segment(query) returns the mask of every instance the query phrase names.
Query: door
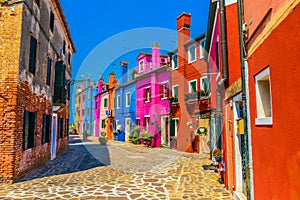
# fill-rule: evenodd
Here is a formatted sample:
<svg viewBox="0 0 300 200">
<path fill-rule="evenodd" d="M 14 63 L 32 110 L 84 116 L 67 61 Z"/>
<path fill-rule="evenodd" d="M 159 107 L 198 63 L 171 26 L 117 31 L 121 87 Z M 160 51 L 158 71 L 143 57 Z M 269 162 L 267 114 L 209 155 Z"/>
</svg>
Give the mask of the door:
<svg viewBox="0 0 300 200">
<path fill-rule="evenodd" d="M 51 145 L 51 160 L 55 159 L 56 157 L 56 149 L 57 133 L 57 114 L 53 114 L 52 117 L 52 130 Z"/>
<path fill-rule="evenodd" d="M 168 117 L 166 116 L 162 116 L 161 119 L 161 144 L 168 144 L 169 139 L 168 138 L 168 132 L 169 132 L 168 130 L 169 126 Z"/>
<path fill-rule="evenodd" d="M 130 133 L 130 118 L 125 118 L 125 135 L 126 141 L 128 141 Z"/>
</svg>

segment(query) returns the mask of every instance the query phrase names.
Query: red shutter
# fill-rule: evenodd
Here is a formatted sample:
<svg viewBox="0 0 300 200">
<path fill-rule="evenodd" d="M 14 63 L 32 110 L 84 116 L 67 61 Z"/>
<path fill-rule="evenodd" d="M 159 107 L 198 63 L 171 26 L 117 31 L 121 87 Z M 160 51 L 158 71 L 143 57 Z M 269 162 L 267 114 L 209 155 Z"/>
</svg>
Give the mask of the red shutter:
<svg viewBox="0 0 300 200">
<path fill-rule="evenodd" d="M 160 86 L 160 98 L 161 100 L 164 96 L 164 93 L 163 95 L 164 91 L 164 85 L 162 83 Z"/>
<path fill-rule="evenodd" d="M 166 97 L 168 98 L 170 96 L 169 91 L 170 87 L 169 89 L 169 85 L 170 84 L 166 83 Z"/>
</svg>

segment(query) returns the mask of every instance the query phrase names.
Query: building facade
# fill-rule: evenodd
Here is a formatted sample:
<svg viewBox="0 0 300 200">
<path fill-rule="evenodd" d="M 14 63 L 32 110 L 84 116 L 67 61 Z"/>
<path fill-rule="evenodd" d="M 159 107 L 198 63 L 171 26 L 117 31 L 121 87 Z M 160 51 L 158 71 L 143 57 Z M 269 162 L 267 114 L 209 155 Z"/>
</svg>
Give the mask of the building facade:
<svg viewBox="0 0 300 200">
<path fill-rule="evenodd" d="M 171 132 L 171 136 L 176 138 L 176 142 L 171 145 L 179 151 L 192 152 L 200 152 L 200 137 L 194 134 L 196 129 L 202 124 L 203 128 L 209 129 L 208 125 L 209 117 L 209 112 L 208 103 L 209 95 L 208 80 L 206 72 L 206 63 L 204 60 L 205 48 L 205 33 L 194 39 L 190 38 L 191 15 L 183 12 L 177 19 L 178 41 L 178 49 L 170 53 L 172 70 L 171 77 L 172 87 L 171 122 L 170 126 Z M 209 149 L 208 145 L 210 132 L 208 131 L 206 136 L 203 138 L 202 153 L 209 153 Z"/>
<path fill-rule="evenodd" d="M 95 126 L 94 131 L 94 135 L 95 137 L 99 137 L 101 125 L 100 123 L 101 123 L 100 115 L 101 111 L 101 97 L 103 80 L 101 77 L 98 81 L 98 93 L 95 95 L 94 100 L 94 108 L 95 106 L 94 113 L 94 122 Z"/>
<path fill-rule="evenodd" d="M 0 63 L 0 104 L 0 112 L 3 113 L 0 117 L 0 182 L 13 182 L 33 169 L 39 167 L 68 148 L 69 100 L 69 88 L 67 83 L 71 80 L 71 59 L 75 49 L 60 3 L 56 0 L 48 0 L 46 1 L 0 1 L 0 26 L 1 24 L 0 36 L 1 42 L 0 47 L 0 55 L 2 59 Z"/>
<path fill-rule="evenodd" d="M 144 53 L 140 53 L 137 58 L 138 66 L 138 72 L 136 80 L 136 124 L 141 126 L 141 131 L 146 130 L 154 137 L 154 142 L 151 146 L 160 147 L 161 144 L 169 144 L 169 133 L 168 129 L 169 125 L 169 102 L 168 98 L 169 96 L 170 78 L 170 73 L 168 64 L 169 60 L 167 55 L 160 55 L 160 45 L 157 43 L 152 43 L 152 54 Z"/>
<path fill-rule="evenodd" d="M 121 62 L 122 75 L 119 81 L 118 80 L 119 84 L 116 88 L 115 103 L 115 119 L 114 130 L 117 132 L 115 140 L 119 141 L 128 141 L 128 139 L 133 127 L 136 125 L 136 90 L 135 69 L 128 73 L 128 62 Z"/>
<path fill-rule="evenodd" d="M 300 6 L 299 1 L 294 0 L 266 1 L 253 1 L 243 0 L 244 13 L 243 20 L 248 29 L 244 42 L 247 52 L 245 66 L 248 71 L 250 119 L 251 140 L 252 148 L 253 178 L 252 186 L 254 191 L 252 198 L 257 199 L 299 199 L 300 193 L 300 188 L 298 182 L 300 174 L 298 169 L 300 165 L 299 161 L 300 157 L 299 149 L 300 143 L 298 132 L 299 106 L 299 95 L 300 91 L 299 84 L 299 45 L 300 39 L 299 35 L 300 11 Z"/>
</svg>

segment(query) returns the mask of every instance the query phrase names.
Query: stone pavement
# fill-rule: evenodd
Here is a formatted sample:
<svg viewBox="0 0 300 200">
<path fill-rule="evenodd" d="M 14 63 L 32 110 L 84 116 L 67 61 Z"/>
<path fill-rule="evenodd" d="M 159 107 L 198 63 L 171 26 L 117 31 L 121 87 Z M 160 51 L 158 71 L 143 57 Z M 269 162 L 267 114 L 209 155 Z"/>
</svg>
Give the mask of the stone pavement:
<svg viewBox="0 0 300 200">
<path fill-rule="evenodd" d="M 106 146 L 101 146 L 96 138 L 90 136 L 87 140 L 83 140 L 78 136 L 70 135 L 70 148 L 57 158 L 49 162 L 43 167 L 27 175 L 14 184 L 10 185 L 6 184 L 0 184 L 0 199 L 107 199 L 111 200 L 116 199 L 122 200 L 131 199 L 169 199 L 173 200 L 182 199 L 232 199 L 230 193 L 224 189 L 224 185 L 220 184 L 217 180 L 219 176 L 212 170 L 204 170 L 202 165 L 208 165 L 210 162 L 205 155 L 201 157 L 195 154 L 189 154 L 163 148 L 149 148 L 142 145 L 137 145 L 126 143 L 109 141 Z"/>
</svg>

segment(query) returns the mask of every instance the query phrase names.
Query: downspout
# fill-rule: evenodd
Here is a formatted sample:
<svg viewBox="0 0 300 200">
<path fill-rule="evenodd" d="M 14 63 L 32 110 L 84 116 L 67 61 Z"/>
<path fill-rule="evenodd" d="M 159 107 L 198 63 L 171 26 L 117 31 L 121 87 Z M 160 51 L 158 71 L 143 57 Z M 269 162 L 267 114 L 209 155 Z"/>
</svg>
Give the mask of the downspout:
<svg viewBox="0 0 300 200">
<path fill-rule="evenodd" d="M 216 90 L 216 99 L 217 103 L 216 108 L 217 113 L 220 113 L 220 117 L 218 114 L 217 120 L 217 124 L 221 125 L 218 128 L 218 134 L 215 136 L 220 137 L 221 133 L 222 113 L 223 112 L 222 105 L 222 99 L 223 101 L 222 94 L 223 90 L 228 80 L 228 57 L 227 36 L 226 19 L 225 4 L 225 0 L 219 0 L 220 10 L 220 26 L 221 44 L 222 64 L 222 78 L 218 83 Z M 219 141 L 216 137 L 216 141 Z M 220 145 L 222 145 L 221 142 Z"/>
<path fill-rule="evenodd" d="M 244 21 L 243 4 L 243 0 L 237 0 L 238 6 L 238 23 L 239 33 L 240 61 L 241 68 L 242 86 L 242 97 L 243 111 L 244 129 L 244 133 L 245 137 L 244 150 L 249 154 L 246 154 L 246 177 L 247 195 L 247 199 L 254 199 L 253 182 L 252 158 L 252 152 L 250 130 L 250 120 L 249 105 L 248 98 L 249 100 L 248 83 L 248 68 L 247 53 L 245 48 L 244 37 L 243 25 Z"/>
</svg>

